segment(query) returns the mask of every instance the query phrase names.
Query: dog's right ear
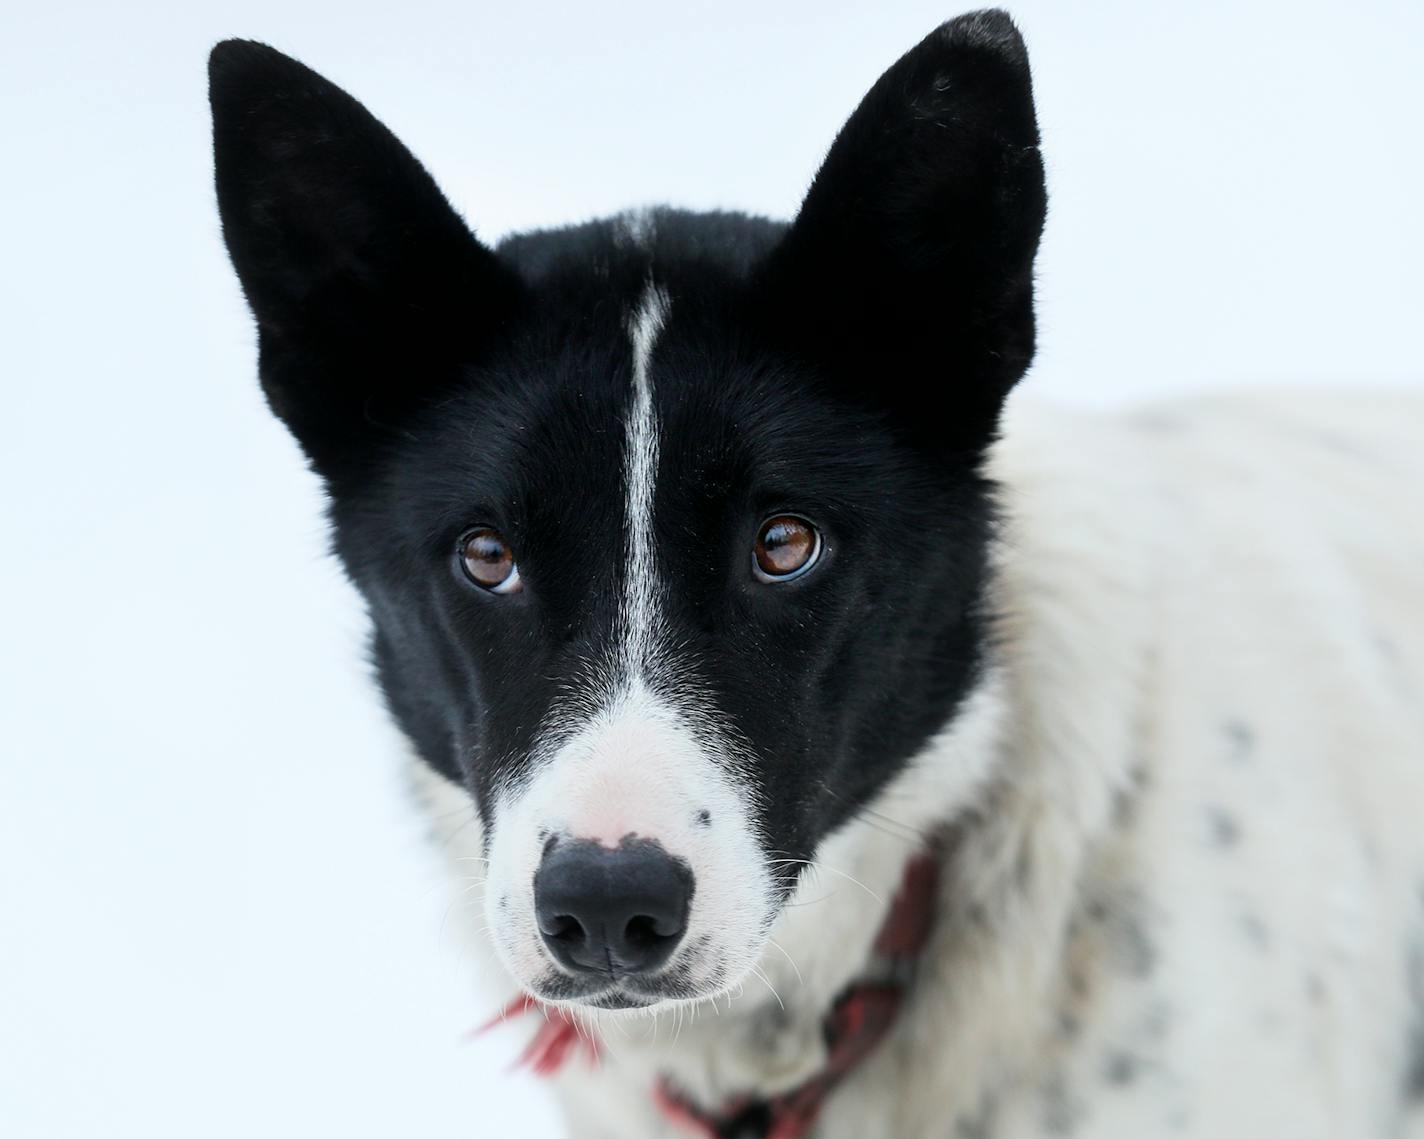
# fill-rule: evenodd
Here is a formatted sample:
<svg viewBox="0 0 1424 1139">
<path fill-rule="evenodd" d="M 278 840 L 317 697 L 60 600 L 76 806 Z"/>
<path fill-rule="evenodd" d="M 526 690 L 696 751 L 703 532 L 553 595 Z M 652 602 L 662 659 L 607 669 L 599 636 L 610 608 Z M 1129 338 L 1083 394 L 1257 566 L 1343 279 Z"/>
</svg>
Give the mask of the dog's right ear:
<svg viewBox="0 0 1424 1139">
<path fill-rule="evenodd" d="M 972 454 L 991 438 L 1001 403 L 1031 360 L 1034 347 L 1033 264 L 1045 215 L 1046 199 L 1027 52 L 1010 17 L 989 9 L 959 17 L 939 27 L 892 66 L 872 88 L 837 136 L 788 233 L 760 270 L 758 310 L 774 333 L 821 365 L 829 377 L 884 405 L 915 431 L 926 431 L 935 446 Z"/>
<path fill-rule="evenodd" d="M 271 407 L 295 434 L 318 470 L 329 478 L 341 476 L 418 405 L 438 397 L 508 318 L 518 301 L 519 285 L 506 267 L 472 235 L 415 157 L 357 101 L 303 65 L 263 44 L 230 39 L 212 50 L 209 67 L 218 202 L 226 244 L 259 328 L 260 377 Z"/>
</svg>

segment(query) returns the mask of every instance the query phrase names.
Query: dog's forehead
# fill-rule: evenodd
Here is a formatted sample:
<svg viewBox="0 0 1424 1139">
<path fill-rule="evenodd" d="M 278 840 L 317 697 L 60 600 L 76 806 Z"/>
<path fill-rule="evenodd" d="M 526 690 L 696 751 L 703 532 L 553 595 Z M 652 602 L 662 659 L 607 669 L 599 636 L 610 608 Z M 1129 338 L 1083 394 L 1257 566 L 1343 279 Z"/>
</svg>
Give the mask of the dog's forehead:
<svg viewBox="0 0 1424 1139">
<path fill-rule="evenodd" d="M 729 526 L 760 509 L 809 508 L 828 502 L 851 513 L 867 466 L 876 460 L 878 425 L 828 395 L 809 367 L 780 353 L 756 318 L 749 283 L 758 251 L 774 243 L 779 227 L 743 226 L 661 212 L 631 221 L 625 218 L 508 240 L 499 253 L 525 281 L 527 299 L 489 356 L 470 363 L 466 379 L 409 431 L 390 469 L 393 506 L 428 535 L 490 522 L 507 531 L 525 557 L 545 559 L 569 588 L 590 589 L 617 572 L 626 547 L 631 429 L 639 353 L 651 414 L 647 429 L 656 445 L 646 506 L 663 537 L 671 525 L 711 541 L 730 540 Z M 649 297 L 660 298 L 656 329 L 644 323 Z"/>
<path fill-rule="evenodd" d="M 483 487 L 534 481 L 548 492 L 576 492 L 580 500 L 609 493 L 627 458 L 627 429 L 634 402 L 635 337 L 645 296 L 661 296 L 666 318 L 645 341 L 643 370 L 661 449 L 660 472 L 672 476 L 690 460 L 704 466 L 713 457 L 729 458 L 789 425 L 781 421 L 809 414 L 805 402 L 794 413 L 780 392 L 790 379 L 785 372 L 770 378 L 765 358 L 747 344 L 748 336 L 731 305 L 717 300 L 731 291 L 718 283 L 670 281 L 649 275 L 616 288 L 589 271 L 549 286 L 559 292 L 558 302 L 541 303 L 538 295 L 500 350 L 471 369 L 468 382 L 436 408 L 406 457 L 418 464 Z M 787 403 L 785 417 L 776 414 L 780 403 Z"/>
</svg>

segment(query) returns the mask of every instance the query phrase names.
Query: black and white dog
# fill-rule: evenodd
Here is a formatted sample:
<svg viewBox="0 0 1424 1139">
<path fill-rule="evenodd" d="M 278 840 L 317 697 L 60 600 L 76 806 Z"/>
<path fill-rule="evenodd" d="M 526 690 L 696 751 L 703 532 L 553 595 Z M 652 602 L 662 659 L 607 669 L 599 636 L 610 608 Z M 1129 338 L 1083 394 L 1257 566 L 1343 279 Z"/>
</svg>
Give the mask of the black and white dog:
<svg viewBox="0 0 1424 1139">
<path fill-rule="evenodd" d="M 555 1073 L 574 1136 L 616 1139 L 683 1135 L 918 1139 L 1157 1135 L 1424 1136 L 1424 415 L 1418 400 L 1304 395 L 1195 401 L 1110 416 L 1037 411 L 1008 395 L 1034 354 L 1033 269 L 1046 196 L 1025 48 L 1008 16 L 981 11 L 939 27 L 883 75 L 837 137 L 794 222 L 657 209 L 481 245 L 406 149 L 356 101 L 300 64 L 256 42 L 224 42 L 210 61 L 218 197 L 227 244 L 259 328 L 261 383 L 328 488 L 337 553 L 370 606 L 379 683 L 416 756 L 414 780 L 462 880 L 480 880 L 489 974 L 528 1015 L 535 1066 Z"/>
</svg>

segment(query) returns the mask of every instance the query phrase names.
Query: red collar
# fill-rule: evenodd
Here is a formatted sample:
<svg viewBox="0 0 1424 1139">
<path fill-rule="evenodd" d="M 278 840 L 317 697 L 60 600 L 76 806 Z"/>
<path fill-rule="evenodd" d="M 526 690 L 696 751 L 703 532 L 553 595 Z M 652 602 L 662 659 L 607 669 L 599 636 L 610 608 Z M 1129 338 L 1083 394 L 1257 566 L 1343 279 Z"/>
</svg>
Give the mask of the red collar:
<svg viewBox="0 0 1424 1139">
<path fill-rule="evenodd" d="M 685 1126 L 691 1135 L 712 1139 L 803 1139 L 810 1133 L 829 1094 L 876 1048 L 895 1022 L 909 984 L 913 966 L 928 939 L 933 922 L 935 893 L 939 875 L 939 858 L 933 848 L 908 862 L 899 888 L 875 942 L 870 970 L 841 994 L 822 1023 L 828 1052 L 825 1067 L 798 1086 L 771 1098 L 740 1097 L 724 1103 L 719 1110 L 709 1111 L 695 1104 L 664 1076 L 653 1090 L 656 1103 L 667 1117 Z M 520 995 L 477 1031 L 484 1032 L 510 1015 L 542 1010 L 545 1020 L 517 1063 L 542 1076 L 553 1075 L 582 1044 L 592 1062 L 598 1062 L 598 1043 L 564 1013 L 540 1005 L 532 996 Z"/>
</svg>

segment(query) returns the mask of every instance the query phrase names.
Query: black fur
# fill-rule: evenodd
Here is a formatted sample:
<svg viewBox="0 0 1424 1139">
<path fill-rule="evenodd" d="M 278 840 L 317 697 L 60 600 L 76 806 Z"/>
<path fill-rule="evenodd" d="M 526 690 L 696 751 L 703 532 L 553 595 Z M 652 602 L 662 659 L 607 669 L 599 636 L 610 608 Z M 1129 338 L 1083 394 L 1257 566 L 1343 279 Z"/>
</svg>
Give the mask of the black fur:
<svg viewBox="0 0 1424 1139">
<path fill-rule="evenodd" d="M 977 471 L 1005 396 L 1033 355 L 1032 264 L 1046 207 L 1026 55 L 1009 17 L 985 11 L 944 24 L 890 69 L 844 127 L 791 226 L 730 214 L 656 211 L 645 243 L 617 219 L 510 238 L 493 251 L 472 236 L 416 161 L 362 106 L 305 67 L 258 43 L 227 41 L 211 55 L 217 186 L 225 239 L 258 323 L 262 385 L 329 487 L 337 552 L 370 604 L 379 677 L 394 715 L 431 766 L 467 784 L 483 807 L 493 779 L 519 771 L 553 702 L 577 691 L 611 654 L 626 553 L 622 476 L 632 354 L 626 321 L 651 279 L 672 301 L 651 367 L 661 446 L 652 518 L 667 630 L 685 684 L 695 682 L 756 755 L 755 792 L 766 848 L 800 858 L 879 788 L 950 718 L 976 673 L 984 634 L 980 603 L 992 520 L 990 490 Z M 822 564 L 795 583 L 770 587 L 752 577 L 749 552 L 760 520 L 782 510 L 813 518 L 827 537 Z M 496 598 L 462 581 L 453 558 L 459 536 L 476 523 L 497 526 L 513 543 L 526 589 Z"/>
</svg>

